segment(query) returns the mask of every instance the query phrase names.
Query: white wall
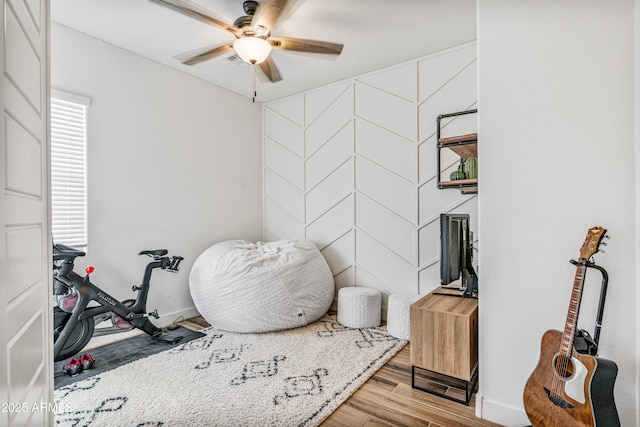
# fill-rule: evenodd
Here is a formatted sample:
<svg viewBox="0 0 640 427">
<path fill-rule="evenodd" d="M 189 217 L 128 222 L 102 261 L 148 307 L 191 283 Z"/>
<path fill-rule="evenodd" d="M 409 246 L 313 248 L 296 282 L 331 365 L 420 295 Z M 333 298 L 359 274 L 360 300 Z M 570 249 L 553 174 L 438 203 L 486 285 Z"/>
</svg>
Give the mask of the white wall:
<svg viewBox="0 0 640 427">
<path fill-rule="evenodd" d="M 386 316 L 386 297 L 393 292 L 427 293 L 439 285 L 439 214 L 445 212 L 467 213 L 471 215 L 473 231 L 477 230 L 477 197 L 454 190 L 437 190 L 436 185 L 436 117 L 441 114 L 471 109 L 476 103 L 476 45 L 472 43 L 347 80 L 264 105 L 264 233 L 267 240 L 305 236 L 315 242 L 329 263 L 338 288 L 346 286 L 370 286 L 383 292 L 382 316 Z M 443 136 L 476 132 L 476 115 L 471 115 L 444 122 Z M 443 150 L 443 168 L 456 167 L 459 158 L 448 150 Z"/>
<path fill-rule="evenodd" d="M 95 266 L 93 280 L 118 298 L 131 298 L 130 285 L 140 283 L 147 258 L 136 255 L 142 249 L 167 248 L 171 253 L 186 257 L 179 275 L 155 273 L 148 308 L 157 308 L 165 321 L 172 321 L 179 314 L 194 314 L 188 287 L 188 277 L 192 264 L 201 252 L 216 241 L 240 238 L 257 241 L 261 236 L 261 125 L 260 106 L 245 98 L 55 23 L 52 29 L 51 81 L 54 88 L 90 97 L 92 102 L 88 112 L 88 210 L 89 242 L 88 255 L 77 264 L 81 271 L 89 262 Z"/>
<path fill-rule="evenodd" d="M 597 224 L 609 229 L 610 240 L 605 253 L 596 254 L 595 261 L 609 271 L 610 279 L 599 351 L 601 356 L 615 361 L 620 368 L 614 392 L 622 426 L 638 425 L 638 394 L 637 235 L 634 124 L 639 113 L 634 111 L 633 0 L 599 1 L 518 1 L 478 0 L 479 92 L 480 172 L 479 208 L 481 241 L 480 358 L 480 388 L 477 401 L 478 411 L 486 418 L 509 425 L 527 425 L 521 395 L 526 381 L 538 360 L 540 339 L 545 329 L 563 329 L 575 270 L 568 260 L 577 258 L 588 228 Z M 592 332 L 600 280 L 598 273 L 588 272 L 579 326 Z"/>
<path fill-rule="evenodd" d="M 636 244 L 636 254 L 640 254 L 640 197 L 637 197 L 638 191 L 640 187 L 640 92 L 640 0 L 634 0 L 634 22 L 635 36 L 634 43 L 635 47 L 634 51 L 635 65 L 635 162 L 636 208 L 635 216 L 636 230 L 635 228 Z M 640 425 L 640 366 L 636 365 L 636 425 Z M 640 328 L 636 328 L 636 355 L 640 355 Z M 640 311 L 640 292 L 636 292 L 636 320 Z M 636 280 L 640 280 L 640 262 L 636 262 Z"/>
</svg>

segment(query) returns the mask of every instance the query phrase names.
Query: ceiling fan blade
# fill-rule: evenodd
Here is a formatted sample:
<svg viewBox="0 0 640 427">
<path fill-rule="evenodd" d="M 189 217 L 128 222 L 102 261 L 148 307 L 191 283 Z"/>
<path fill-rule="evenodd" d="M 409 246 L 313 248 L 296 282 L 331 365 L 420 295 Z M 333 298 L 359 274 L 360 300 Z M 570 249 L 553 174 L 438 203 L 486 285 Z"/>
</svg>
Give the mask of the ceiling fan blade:
<svg viewBox="0 0 640 427">
<path fill-rule="evenodd" d="M 275 49 L 280 49 L 294 51 L 314 53 L 336 55 L 338 55 L 342 52 L 343 44 L 329 42 L 316 40 L 303 39 L 288 37 L 270 37 L 269 41 Z"/>
<path fill-rule="evenodd" d="M 232 24 L 225 22 L 224 18 L 217 17 L 214 13 L 188 1 L 182 0 L 149 0 L 152 2 L 156 3 L 203 22 L 231 32 L 235 34 L 240 30 Z"/>
<path fill-rule="evenodd" d="M 258 64 L 259 68 L 268 81 L 275 83 L 282 80 L 281 76 L 278 69 L 275 64 L 275 63 L 271 57 L 268 57 L 266 60 Z"/>
<path fill-rule="evenodd" d="M 251 25 L 254 27 L 261 25 L 271 30 L 276 26 L 278 22 L 290 13 L 297 0 L 270 0 L 259 5 L 253 17 Z"/>
<path fill-rule="evenodd" d="M 202 48 L 175 56 L 180 62 L 186 65 L 194 65 L 221 55 L 232 50 L 234 45 L 228 41 L 223 44 L 219 44 Z"/>
</svg>

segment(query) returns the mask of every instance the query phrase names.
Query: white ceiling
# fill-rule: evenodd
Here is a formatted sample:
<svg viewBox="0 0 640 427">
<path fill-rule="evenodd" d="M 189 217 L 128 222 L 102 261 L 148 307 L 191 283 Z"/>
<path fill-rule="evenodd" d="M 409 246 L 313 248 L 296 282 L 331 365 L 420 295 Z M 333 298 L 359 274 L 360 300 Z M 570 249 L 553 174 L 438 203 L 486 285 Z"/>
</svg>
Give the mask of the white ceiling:
<svg viewBox="0 0 640 427">
<path fill-rule="evenodd" d="M 292 14 L 271 32 L 275 36 L 287 36 L 344 43 L 343 53 L 336 59 L 319 59 L 317 55 L 295 53 L 273 50 L 272 55 L 284 80 L 276 83 L 263 83 L 258 80 L 257 100 L 263 102 L 277 99 L 327 84 L 396 64 L 476 39 L 476 0 L 299 0 Z M 228 61 L 226 55 L 192 66 L 183 65 L 173 56 L 199 48 L 234 40 L 232 34 L 146 0 L 53 0 L 51 4 L 51 19 L 59 23 L 176 69 L 180 70 L 246 97 L 252 97 L 252 73 L 250 65 L 242 68 L 236 62 Z M 231 22 L 243 14 L 242 0 L 191 0 Z"/>
</svg>

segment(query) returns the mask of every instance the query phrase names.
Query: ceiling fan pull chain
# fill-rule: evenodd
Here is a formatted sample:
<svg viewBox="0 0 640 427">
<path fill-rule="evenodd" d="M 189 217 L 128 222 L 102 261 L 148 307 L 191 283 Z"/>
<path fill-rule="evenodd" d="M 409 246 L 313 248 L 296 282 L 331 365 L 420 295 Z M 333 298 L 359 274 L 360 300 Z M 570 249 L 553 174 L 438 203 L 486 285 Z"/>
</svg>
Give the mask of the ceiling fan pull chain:
<svg viewBox="0 0 640 427">
<path fill-rule="evenodd" d="M 256 65 L 252 63 L 253 84 L 253 103 L 255 103 L 256 95 L 257 97 L 256 84 Z"/>
</svg>

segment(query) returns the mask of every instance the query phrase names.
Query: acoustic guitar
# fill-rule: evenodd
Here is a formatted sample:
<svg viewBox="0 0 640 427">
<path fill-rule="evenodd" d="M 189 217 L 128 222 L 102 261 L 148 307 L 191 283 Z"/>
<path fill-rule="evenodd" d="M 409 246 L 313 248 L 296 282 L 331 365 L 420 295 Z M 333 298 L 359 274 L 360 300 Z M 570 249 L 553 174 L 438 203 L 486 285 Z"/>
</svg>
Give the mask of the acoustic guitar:
<svg viewBox="0 0 640 427">
<path fill-rule="evenodd" d="M 592 255 L 597 252 L 606 231 L 601 227 L 594 227 L 588 230 L 586 239 L 580 250 L 580 258 L 576 263 L 577 267 L 564 331 L 550 330 L 545 333 L 542 338 L 540 356 L 537 366 L 527 381 L 524 391 L 524 402 L 525 410 L 530 421 L 535 427 L 542 426 L 557 427 L 572 426 L 619 427 L 620 423 L 614 399 L 613 391 L 618 369 L 616 364 L 612 361 L 576 352 L 573 345 L 587 266 Z"/>
</svg>

